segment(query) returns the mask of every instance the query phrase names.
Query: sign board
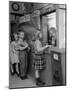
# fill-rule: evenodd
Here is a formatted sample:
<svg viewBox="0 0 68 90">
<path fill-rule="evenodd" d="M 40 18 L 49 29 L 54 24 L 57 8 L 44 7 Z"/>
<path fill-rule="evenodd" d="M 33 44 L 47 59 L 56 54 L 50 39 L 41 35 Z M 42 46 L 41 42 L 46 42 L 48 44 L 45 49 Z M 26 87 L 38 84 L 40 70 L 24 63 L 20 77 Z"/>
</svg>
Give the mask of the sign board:
<svg viewBox="0 0 68 90">
<path fill-rule="evenodd" d="M 40 10 L 35 10 L 32 14 L 31 16 L 33 17 L 40 16 Z"/>
<path fill-rule="evenodd" d="M 25 21 L 30 21 L 30 15 L 25 15 Z"/>
<path fill-rule="evenodd" d="M 20 18 L 19 24 L 20 23 L 22 23 L 30 21 L 30 14 L 27 15 L 23 16 Z"/>
<path fill-rule="evenodd" d="M 54 52 L 53 56 L 54 60 L 57 60 L 58 62 L 59 57 L 58 59 L 58 54 L 55 54 Z"/>
</svg>

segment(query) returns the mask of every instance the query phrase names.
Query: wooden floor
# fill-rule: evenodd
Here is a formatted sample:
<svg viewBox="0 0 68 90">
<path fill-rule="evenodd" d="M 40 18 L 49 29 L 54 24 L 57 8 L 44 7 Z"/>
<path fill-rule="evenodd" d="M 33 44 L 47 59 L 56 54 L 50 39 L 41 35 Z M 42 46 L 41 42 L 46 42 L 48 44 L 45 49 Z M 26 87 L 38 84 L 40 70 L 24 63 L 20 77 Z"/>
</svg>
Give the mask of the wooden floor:
<svg viewBox="0 0 68 90">
<path fill-rule="evenodd" d="M 19 79 L 21 78 L 16 75 L 12 76 L 10 74 L 9 84 L 10 86 L 8 87 L 13 88 L 18 88 L 31 87 L 35 87 L 36 86 L 35 81 L 34 79 L 29 76 L 28 77 L 27 79 L 23 80 Z"/>
<path fill-rule="evenodd" d="M 28 87 L 36 87 L 34 76 L 34 69 L 30 67 L 32 69 L 28 72 L 30 72 L 28 76 L 28 79 L 22 80 L 16 75 L 13 76 L 10 74 L 9 82 L 10 86 L 10 88 L 19 88 L 23 87 L 21 88 Z M 51 59 L 50 55 L 45 54 L 47 55 L 45 56 L 46 58 L 46 68 L 41 74 L 41 79 L 47 84 L 44 86 L 52 86 L 52 77 L 51 64 Z"/>
</svg>

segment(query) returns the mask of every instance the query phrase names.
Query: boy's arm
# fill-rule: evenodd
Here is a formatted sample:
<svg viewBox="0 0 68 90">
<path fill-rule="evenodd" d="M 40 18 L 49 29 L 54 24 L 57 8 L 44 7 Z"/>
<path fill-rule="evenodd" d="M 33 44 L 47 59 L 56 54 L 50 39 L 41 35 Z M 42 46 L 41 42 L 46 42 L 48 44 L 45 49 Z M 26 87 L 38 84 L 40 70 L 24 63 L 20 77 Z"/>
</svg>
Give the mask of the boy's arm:
<svg viewBox="0 0 68 90">
<path fill-rule="evenodd" d="M 15 44 L 16 43 L 12 42 L 10 48 L 11 52 L 15 53 Z"/>
<path fill-rule="evenodd" d="M 17 46 L 16 45 L 15 50 L 19 50 L 19 46 Z"/>
<path fill-rule="evenodd" d="M 41 52 L 42 51 L 49 47 L 50 47 L 52 46 L 48 45 L 41 47 L 38 45 L 37 46 L 37 51 Z"/>
<path fill-rule="evenodd" d="M 23 50 L 27 48 L 28 46 L 28 44 L 26 42 L 24 46 L 20 46 L 20 44 L 17 49 L 19 50 Z"/>
</svg>

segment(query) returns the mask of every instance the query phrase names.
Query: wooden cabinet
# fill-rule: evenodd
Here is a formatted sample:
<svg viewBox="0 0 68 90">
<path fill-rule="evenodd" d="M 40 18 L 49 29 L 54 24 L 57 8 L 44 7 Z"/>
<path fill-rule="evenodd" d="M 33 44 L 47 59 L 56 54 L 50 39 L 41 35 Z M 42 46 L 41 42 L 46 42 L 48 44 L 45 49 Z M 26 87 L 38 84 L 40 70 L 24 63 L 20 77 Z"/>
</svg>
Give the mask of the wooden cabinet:
<svg viewBox="0 0 68 90">
<path fill-rule="evenodd" d="M 41 72 L 41 76 L 42 80 L 46 83 L 46 86 L 52 86 L 52 77 L 51 64 L 51 54 L 49 53 L 45 53 L 45 57 L 44 55 L 46 63 L 46 69 Z"/>
<path fill-rule="evenodd" d="M 65 70 L 65 54 L 62 52 L 51 51 L 51 57 L 52 71 L 52 85 L 58 86 L 56 85 L 65 85 L 66 81 L 65 80 L 65 73 L 66 75 Z"/>
</svg>

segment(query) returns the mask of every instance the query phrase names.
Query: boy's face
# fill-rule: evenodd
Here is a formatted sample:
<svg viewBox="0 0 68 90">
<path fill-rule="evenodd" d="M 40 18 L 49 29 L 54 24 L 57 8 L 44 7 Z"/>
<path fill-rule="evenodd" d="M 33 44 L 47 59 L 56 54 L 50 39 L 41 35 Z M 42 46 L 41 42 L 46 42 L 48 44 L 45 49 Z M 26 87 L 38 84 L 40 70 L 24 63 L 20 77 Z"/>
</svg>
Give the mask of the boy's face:
<svg viewBox="0 0 68 90">
<path fill-rule="evenodd" d="M 53 37 L 55 36 L 55 32 L 52 30 L 50 30 L 50 36 L 54 36 Z"/>
<path fill-rule="evenodd" d="M 19 35 L 19 37 L 23 39 L 24 37 L 24 32 L 20 32 Z"/>
<path fill-rule="evenodd" d="M 16 34 L 14 34 L 14 37 L 17 42 L 18 39 L 18 35 Z"/>
<path fill-rule="evenodd" d="M 52 30 L 49 31 L 50 35 L 52 35 Z"/>
<path fill-rule="evenodd" d="M 42 39 L 42 33 L 39 33 L 39 38 Z"/>
</svg>

